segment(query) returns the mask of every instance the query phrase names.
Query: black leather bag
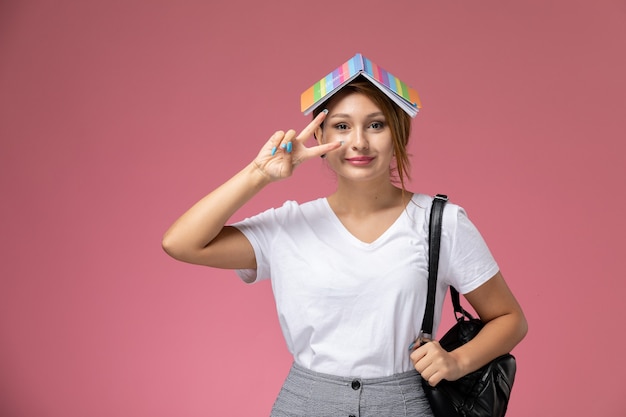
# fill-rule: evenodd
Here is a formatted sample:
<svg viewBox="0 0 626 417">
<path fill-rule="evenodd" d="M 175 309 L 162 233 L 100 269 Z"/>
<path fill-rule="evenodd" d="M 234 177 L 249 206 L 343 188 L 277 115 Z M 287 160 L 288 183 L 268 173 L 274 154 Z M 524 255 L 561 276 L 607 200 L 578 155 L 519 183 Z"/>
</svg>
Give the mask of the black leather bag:
<svg viewBox="0 0 626 417">
<path fill-rule="evenodd" d="M 503 417 L 506 412 L 516 372 L 516 360 L 511 354 L 506 354 L 492 361 L 485 366 L 455 381 L 442 381 L 435 387 L 431 386 L 423 379 L 422 385 L 435 417 Z M 427 304 L 422 329 L 422 336 L 431 339 L 439 256 L 443 210 L 448 198 L 444 195 L 438 195 L 434 198 L 430 218 L 429 241 L 429 275 Z M 457 323 L 438 341 L 445 350 L 451 351 L 466 343 L 476 335 L 483 326 L 482 321 L 474 317 L 461 307 L 459 293 L 451 286 L 450 293 Z"/>
</svg>

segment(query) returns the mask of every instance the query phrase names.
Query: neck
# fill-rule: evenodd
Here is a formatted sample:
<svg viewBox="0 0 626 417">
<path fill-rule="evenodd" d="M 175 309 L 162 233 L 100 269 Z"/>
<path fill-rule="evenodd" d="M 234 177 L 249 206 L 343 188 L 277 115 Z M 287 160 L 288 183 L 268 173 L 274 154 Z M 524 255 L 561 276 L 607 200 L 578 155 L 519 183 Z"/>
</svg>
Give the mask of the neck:
<svg viewBox="0 0 626 417">
<path fill-rule="evenodd" d="M 366 182 L 359 183 L 351 182 L 348 183 L 340 181 L 337 190 L 327 199 L 335 211 L 346 213 L 361 214 L 365 215 L 371 213 L 397 205 L 405 206 L 412 194 L 394 186 L 390 181 L 382 181 L 378 183 Z"/>
</svg>

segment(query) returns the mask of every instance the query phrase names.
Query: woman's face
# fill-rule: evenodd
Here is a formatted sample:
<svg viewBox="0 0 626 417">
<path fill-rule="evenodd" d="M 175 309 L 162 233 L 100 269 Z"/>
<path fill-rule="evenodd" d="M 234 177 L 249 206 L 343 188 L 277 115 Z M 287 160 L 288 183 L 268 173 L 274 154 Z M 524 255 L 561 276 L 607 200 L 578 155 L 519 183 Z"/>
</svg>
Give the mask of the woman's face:
<svg viewBox="0 0 626 417">
<path fill-rule="evenodd" d="M 391 131 L 380 108 L 369 98 L 365 95 L 360 93 L 349 93 L 330 101 L 328 108 L 329 112 L 324 121 L 323 128 L 319 128 L 316 135 L 320 143 L 327 143 L 335 141 L 343 141 L 343 146 L 327 155 L 326 159 L 329 165 L 339 177 L 356 181 L 363 181 L 390 177 L 390 166 L 393 156 L 393 147 Z"/>
</svg>

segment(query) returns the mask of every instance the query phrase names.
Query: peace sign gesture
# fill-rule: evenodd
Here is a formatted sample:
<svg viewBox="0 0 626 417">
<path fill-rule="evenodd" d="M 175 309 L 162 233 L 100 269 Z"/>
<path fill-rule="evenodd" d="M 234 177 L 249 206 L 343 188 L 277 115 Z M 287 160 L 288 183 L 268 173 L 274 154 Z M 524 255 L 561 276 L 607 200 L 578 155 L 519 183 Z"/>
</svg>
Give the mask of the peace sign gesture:
<svg viewBox="0 0 626 417">
<path fill-rule="evenodd" d="M 297 135 L 293 129 L 286 132 L 280 131 L 275 132 L 263 147 L 254 161 L 255 165 L 272 181 L 276 181 L 291 176 L 294 168 L 303 162 L 309 159 L 320 156 L 338 148 L 341 146 L 341 142 L 336 142 L 309 147 L 305 147 L 305 141 L 312 136 L 315 131 L 322 123 L 328 111 L 324 111 L 319 114 Z"/>
</svg>

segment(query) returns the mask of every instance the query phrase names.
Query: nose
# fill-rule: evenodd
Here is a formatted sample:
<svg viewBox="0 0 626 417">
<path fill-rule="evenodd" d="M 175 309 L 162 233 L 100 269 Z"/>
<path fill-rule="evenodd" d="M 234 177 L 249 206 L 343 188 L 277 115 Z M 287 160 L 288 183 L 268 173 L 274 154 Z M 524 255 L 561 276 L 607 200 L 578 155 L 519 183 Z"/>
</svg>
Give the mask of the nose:
<svg viewBox="0 0 626 417">
<path fill-rule="evenodd" d="M 365 132 L 361 129 L 355 129 L 353 134 L 351 146 L 353 150 L 361 151 L 369 149 L 369 144 Z"/>
</svg>

